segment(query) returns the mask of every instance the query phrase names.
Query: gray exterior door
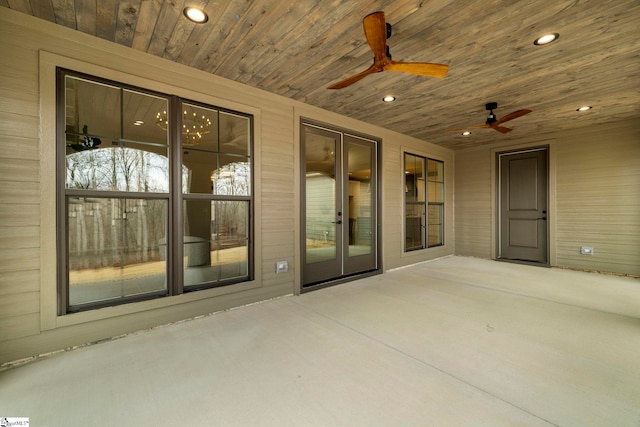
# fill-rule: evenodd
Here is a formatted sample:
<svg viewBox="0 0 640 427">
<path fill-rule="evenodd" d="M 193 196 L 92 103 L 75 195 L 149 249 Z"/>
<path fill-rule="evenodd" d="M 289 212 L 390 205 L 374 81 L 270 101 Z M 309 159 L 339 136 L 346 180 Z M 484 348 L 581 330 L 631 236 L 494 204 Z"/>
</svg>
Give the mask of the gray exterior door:
<svg viewBox="0 0 640 427">
<path fill-rule="evenodd" d="M 547 219 L 548 199 L 548 177 L 547 148 L 511 153 L 504 153 L 499 155 L 499 259 L 521 261 L 548 264 L 548 223 Z"/>
<path fill-rule="evenodd" d="M 303 287 L 313 286 L 349 276 L 377 269 L 378 252 L 377 243 L 377 199 L 376 142 L 341 132 L 304 124 L 301 131 L 302 166 L 303 176 L 302 189 L 302 237 L 302 271 Z"/>
</svg>

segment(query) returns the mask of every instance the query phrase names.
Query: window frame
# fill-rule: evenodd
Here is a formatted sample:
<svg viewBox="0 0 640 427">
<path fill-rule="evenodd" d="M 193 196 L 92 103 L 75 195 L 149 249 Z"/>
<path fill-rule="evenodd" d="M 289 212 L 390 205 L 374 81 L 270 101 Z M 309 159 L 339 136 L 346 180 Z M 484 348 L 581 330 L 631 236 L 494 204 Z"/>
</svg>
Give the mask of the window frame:
<svg viewBox="0 0 640 427">
<path fill-rule="evenodd" d="M 403 224 L 403 252 L 407 253 L 432 248 L 445 246 L 445 161 L 421 155 L 408 151 L 403 151 L 402 165 L 403 181 Z M 410 156 L 421 161 L 422 170 L 424 174 L 424 183 L 422 186 L 421 194 L 416 194 L 416 200 L 409 200 L 408 196 L 410 183 L 408 179 L 409 173 L 407 161 Z M 408 247 L 407 243 L 408 225 L 408 215 L 409 207 L 421 206 L 420 223 L 420 244 L 414 246 Z M 433 244 L 429 242 L 430 221 L 429 210 L 430 206 L 439 206 L 441 223 L 436 225 L 440 228 L 440 242 Z M 429 162 L 434 162 L 441 165 L 442 175 L 442 181 L 434 181 L 429 179 Z M 434 183 L 441 186 L 442 201 L 430 201 L 429 187 L 429 183 Z M 418 191 L 418 186 L 415 186 L 415 191 Z"/>
<path fill-rule="evenodd" d="M 161 92 L 84 73 L 56 65 L 55 79 L 56 107 L 55 114 L 56 136 L 55 159 L 56 243 L 57 315 L 61 316 L 165 297 L 170 297 L 212 288 L 253 281 L 255 277 L 255 250 L 254 246 L 255 220 L 255 158 L 254 154 L 255 122 L 254 115 Z M 105 84 L 119 89 L 166 99 L 169 113 L 169 131 L 167 137 L 168 181 L 168 192 L 139 192 L 67 189 L 66 184 L 66 159 L 65 148 L 66 132 L 65 79 L 68 75 L 99 84 Z M 69 250 L 68 227 L 66 223 L 68 216 L 68 205 L 65 199 L 71 195 L 106 199 L 110 198 L 124 200 L 135 199 L 166 200 L 167 211 L 166 228 L 167 251 L 166 256 L 166 288 L 160 291 L 92 302 L 70 306 L 68 274 Z M 214 110 L 219 114 L 225 113 L 248 118 L 248 142 L 246 159 L 249 164 L 249 190 L 247 196 L 211 194 L 182 193 L 182 158 L 183 148 L 181 138 L 181 110 L 184 103 Z M 175 244 L 184 240 L 182 211 L 184 200 L 243 201 L 248 204 L 246 220 L 247 274 L 229 279 L 203 283 L 198 286 L 186 288 L 183 282 L 183 244 Z M 219 145 L 216 154 L 220 156 L 230 154 L 222 152 Z M 118 138 L 119 142 L 138 142 L 123 138 Z M 125 119 L 121 108 L 121 120 Z"/>
<path fill-rule="evenodd" d="M 444 179 L 445 173 L 445 166 L 443 161 L 431 158 L 426 158 L 427 184 L 427 188 L 429 187 L 429 183 L 441 184 L 441 201 L 429 201 L 429 193 L 427 189 L 427 217 L 426 224 L 427 222 L 426 238 L 427 248 L 444 246 L 445 242 L 444 235 L 445 229 L 444 225 L 445 217 L 445 183 Z M 429 162 L 434 162 L 437 164 L 441 164 L 442 175 L 442 181 L 435 181 L 430 179 L 429 174 Z M 438 224 L 428 224 L 431 219 L 429 212 L 431 206 L 440 206 L 440 218 L 441 222 Z M 440 229 L 440 242 L 432 244 L 429 240 L 430 227 L 433 225 L 437 225 Z"/>
</svg>

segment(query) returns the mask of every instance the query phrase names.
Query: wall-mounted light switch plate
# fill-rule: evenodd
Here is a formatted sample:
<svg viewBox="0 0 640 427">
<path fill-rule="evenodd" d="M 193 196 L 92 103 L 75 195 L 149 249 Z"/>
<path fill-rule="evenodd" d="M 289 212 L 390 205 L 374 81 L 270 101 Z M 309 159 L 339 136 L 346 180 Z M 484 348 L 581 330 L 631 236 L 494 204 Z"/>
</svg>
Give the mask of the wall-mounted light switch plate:
<svg viewBox="0 0 640 427">
<path fill-rule="evenodd" d="M 584 255 L 593 255 L 594 253 L 594 249 L 595 248 L 591 247 L 582 246 L 580 249 L 580 253 Z"/>
<path fill-rule="evenodd" d="M 288 262 L 286 261 L 278 261 L 280 262 L 276 262 L 276 273 L 284 273 L 288 272 Z"/>
</svg>

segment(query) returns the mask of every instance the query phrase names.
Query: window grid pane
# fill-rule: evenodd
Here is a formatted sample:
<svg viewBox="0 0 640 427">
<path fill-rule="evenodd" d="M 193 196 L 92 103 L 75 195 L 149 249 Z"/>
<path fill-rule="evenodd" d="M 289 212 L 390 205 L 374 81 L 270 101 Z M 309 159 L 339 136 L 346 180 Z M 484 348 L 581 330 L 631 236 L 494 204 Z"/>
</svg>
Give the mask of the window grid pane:
<svg viewBox="0 0 640 427">
<path fill-rule="evenodd" d="M 68 263 L 69 303 L 71 307 L 103 301 L 115 300 L 145 294 L 166 293 L 166 224 L 168 200 L 158 200 L 68 196 L 66 200 L 68 216 Z"/>
<path fill-rule="evenodd" d="M 444 162 L 408 153 L 404 153 L 405 165 L 405 251 L 420 249 L 444 245 Z"/>
<path fill-rule="evenodd" d="M 444 206 L 441 204 L 429 204 L 428 211 L 428 246 L 430 247 L 443 245 L 443 228 L 444 224 L 443 219 L 443 214 Z"/>
<path fill-rule="evenodd" d="M 184 270 L 183 274 L 185 287 L 200 286 L 204 284 L 212 284 L 229 279 L 248 278 L 248 261 L 249 201 L 241 201 L 185 200 L 184 205 L 184 235 L 183 239 L 184 251 Z"/>
<path fill-rule="evenodd" d="M 424 247 L 423 242 L 423 233 L 424 225 L 423 221 L 424 217 L 424 204 L 409 204 L 406 206 L 405 227 L 405 250 L 420 249 Z"/>
<path fill-rule="evenodd" d="M 156 94 L 124 85 L 59 69 L 59 89 L 58 120 L 60 132 L 59 152 L 62 158 L 57 187 L 63 195 L 58 220 L 64 263 L 59 274 L 61 294 L 68 303 L 59 310 L 62 314 L 161 296 L 180 294 L 185 291 L 251 280 L 251 194 L 252 168 L 250 156 L 252 140 L 252 120 L 249 116 L 180 100 L 174 96 Z M 168 272 L 182 268 L 184 273 L 182 282 L 169 285 Z M 171 172 L 170 159 L 181 160 L 182 165 Z M 181 189 L 182 197 L 171 197 L 172 189 Z M 169 224 L 169 218 L 184 219 L 182 224 Z M 175 238 L 181 239 L 183 244 L 176 249 Z M 169 130 L 178 128 L 182 130 L 175 136 Z M 167 233 L 171 228 L 175 233 L 170 239 Z"/>
</svg>

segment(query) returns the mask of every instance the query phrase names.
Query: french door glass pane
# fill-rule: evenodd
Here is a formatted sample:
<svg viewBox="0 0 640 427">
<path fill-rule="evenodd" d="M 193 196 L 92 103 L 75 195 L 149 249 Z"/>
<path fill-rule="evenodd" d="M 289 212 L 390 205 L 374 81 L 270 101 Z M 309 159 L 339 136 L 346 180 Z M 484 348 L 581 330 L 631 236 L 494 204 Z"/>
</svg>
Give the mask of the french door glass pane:
<svg viewBox="0 0 640 427">
<path fill-rule="evenodd" d="M 248 276 L 248 238 L 249 202 L 242 201 L 185 200 L 184 205 L 184 287 L 191 287 L 222 280 Z"/>
<path fill-rule="evenodd" d="M 348 146 L 348 175 L 349 179 L 348 192 L 348 210 L 349 214 L 348 235 L 348 256 L 354 256 L 363 255 L 372 253 L 372 205 L 373 201 L 371 193 L 371 172 L 372 146 L 355 144 L 350 143 Z"/>
<path fill-rule="evenodd" d="M 74 306 L 146 294 L 166 291 L 166 254 L 167 200 L 146 199 L 98 198 L 66 196 L 68 231 L 69 305 Z"/>
<path fill-rule="evenodd" d="M 336 241 L 336 196 L 335 165 L 336 141 L 332 138 L 311 134 L 307 134 L 305 149 L 306 165 L 306 263 L 314 263 L 336 259 L 337 254 Z"/>
<path fill-rule="evenodd" d="M 306 263 L 312 263 L 335 260 L 337 256 L 336 239 L 336 197 L 335 164 L 336 142 L 333 138 L 308 133 L 306 137 L 305 151 L 306 169 L 305 191 L 306 197 Z"/>
</svg>

